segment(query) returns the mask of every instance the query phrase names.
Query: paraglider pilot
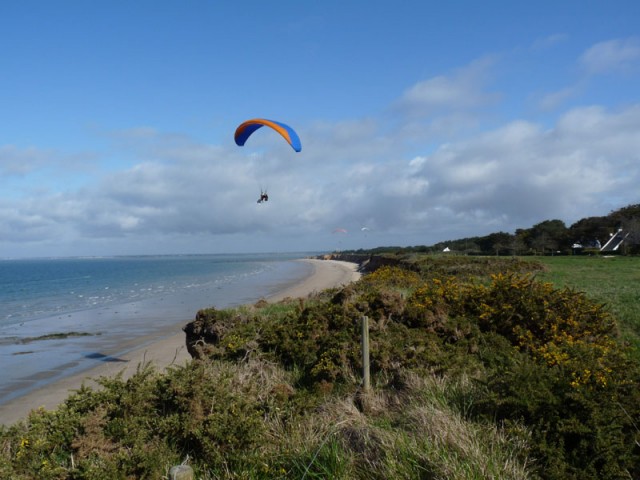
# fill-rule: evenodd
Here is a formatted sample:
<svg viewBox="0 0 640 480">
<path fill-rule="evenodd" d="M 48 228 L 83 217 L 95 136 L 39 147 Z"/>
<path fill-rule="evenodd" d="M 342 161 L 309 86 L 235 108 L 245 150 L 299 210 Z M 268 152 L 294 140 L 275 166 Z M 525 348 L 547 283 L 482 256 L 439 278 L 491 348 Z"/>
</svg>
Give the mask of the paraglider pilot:
<svg viewBox="0 0 640 480">
<path fill-rule="evenodd" d="M 262 192 L 261 191 L 260 197 L 257 201 L 257 203 L 267 202 L 269 197 L 266 191 Z"/>
</svg>

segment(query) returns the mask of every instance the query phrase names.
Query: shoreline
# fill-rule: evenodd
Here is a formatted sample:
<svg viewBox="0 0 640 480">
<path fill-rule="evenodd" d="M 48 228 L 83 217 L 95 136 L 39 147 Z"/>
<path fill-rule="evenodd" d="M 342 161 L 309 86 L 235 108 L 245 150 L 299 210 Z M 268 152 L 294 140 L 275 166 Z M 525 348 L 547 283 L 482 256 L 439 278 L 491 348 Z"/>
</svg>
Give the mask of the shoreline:
<svg viewBox="0 0 640 480">
<path fill-rule="evenodd" d="M 93 388 L 98 386 L 94 379 L 114 376 L 121 372 L 124 379 L 131 377 L 137 371 L 139 364 L 150 363 L 160 372 L 171 366 L 180 366 L 191 360 L 186 348 L 185 337 L 182 327 L 192 319 L 187 319 L 142 338 L 142 345 L 116 357 L 107 356 L 105 361 L 99 365 L 53 382 L 0 405 L 0 425 L 11 425 L 25 418 L 31 410 L 42 408 L 49 410 L 56 408 L 74 391 L 85 385 Z M 347 284 L 360 278 L 357 268 L 358 264 L 334 260 L 300 259 L 300 261 L 311 263 L 313 270 L 306 278 L 287 285 L 282 285 L 280 290 L 264 298 L 270 302 L 276 302 L 288 297 L 294 298 L 307 296 L 315 292 Z M 140 338 L 135 342 L 140 345 Z"/>
</svg>

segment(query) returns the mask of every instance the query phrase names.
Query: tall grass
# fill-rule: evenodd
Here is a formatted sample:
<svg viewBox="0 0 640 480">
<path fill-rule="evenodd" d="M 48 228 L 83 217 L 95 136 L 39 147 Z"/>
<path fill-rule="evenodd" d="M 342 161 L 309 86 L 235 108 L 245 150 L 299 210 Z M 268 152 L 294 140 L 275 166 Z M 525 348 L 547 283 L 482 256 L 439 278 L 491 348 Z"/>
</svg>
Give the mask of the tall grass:
<svg viewBox="0 0 640 480">
<path fill-rule="evenodd" d="M 56 412 L 35 411 L 27 421 L 5 430 L 0 426 L 0 473 L 5 478 L 107 478 L 163 478 L 170 467 L 188 457 L 199 479 L 387 479 L 391 478 L 476 479 L 488 478 L 529 479 L 526 447 L 494 425 L 469 421 L 457 406 L 459 397 L 472 392 L 471 382 L 409 374 L 398 388 L 379 376 L 375 391 L 363 411 L 356 394 L 332 395 L 308 398 L 309 393 L 295 389 L 297 372 L 285 370 L 272 363 L 254 359 L 241 363 L 217 362 L 195 362 L 160 376 L 146 367 L 125 382 L 117 378 L 103 380 L 104 390 L 98 393 L 85 388 L 74 395 Z"/>
</svg>

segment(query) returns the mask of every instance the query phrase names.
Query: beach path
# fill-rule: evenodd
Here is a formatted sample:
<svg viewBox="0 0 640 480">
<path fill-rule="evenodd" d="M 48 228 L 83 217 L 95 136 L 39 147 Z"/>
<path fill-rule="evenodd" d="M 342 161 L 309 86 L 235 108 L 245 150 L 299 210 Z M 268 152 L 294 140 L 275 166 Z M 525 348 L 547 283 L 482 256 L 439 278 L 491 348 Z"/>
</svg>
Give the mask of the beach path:
<svg viewBox="0 0 640 480">
<path fill-rule="evenodd" d="M 84 385 L 96 388 L 95 378 L 116 376 L 121 371 L 124 379 L 131 377 L 142 364 L 151 363 L 156 369 L 161 371 L 172 365 L 183 365 L 191 359 L 186 349 L 185 338 L 182 328 L 190 319 L 176 324 L 174 328 L 161 338 L 146 342 L 142 339 L 143 346 L 118 357 L 118 362 L 105 362 L 93 368 L 65 378 L 40 388 L 0 406 L 0 424 L 11 425 L 27 416 L 30 411 L 38 408 L 53 409 L 62 403 L 74 391 Z M 282 290 L 270 296 L 268 301 L 278 301 L 288 297 L 294 298 L 305 297 L 310 294 L 356 281 L 360 276 L 357 270 L 357 264 L 332 260 L 303 259 L 314 267 L 311 275 L 297 283 L 284 286 Z"/>
</svg>

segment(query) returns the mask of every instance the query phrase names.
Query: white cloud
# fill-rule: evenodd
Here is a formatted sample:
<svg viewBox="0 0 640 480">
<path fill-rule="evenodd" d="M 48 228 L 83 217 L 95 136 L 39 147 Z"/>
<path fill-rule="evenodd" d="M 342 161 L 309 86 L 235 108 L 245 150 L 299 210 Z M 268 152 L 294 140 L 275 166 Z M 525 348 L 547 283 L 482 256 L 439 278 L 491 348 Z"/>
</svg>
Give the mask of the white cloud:
<svg viewBox="0 0 640 480">
<path fill-rule="evenodd" d="M 34 162 L 39 164 L 40 153 L 34 149 L 29 149 L 20 151 L 13 146 L 10 145 L 0 146 L 0 177 L 5 177 L 19 175 L 23 175 L 31 171 L 34 167 Z"/>
<path fill-rule="evenodd" d="M 564 33 L 556 33 L 535 40 L 532 46 L 532 50 L 537 51 L 541 51 L 546 50 L 564 42 L 569 38 L 569 35 Z"/>
<path fill-rule="evenodd" d="M 599 107 L 576 109 L 569 112 L 560 119 L 555 127 L 547 131 L 532 123 L 519 121 L 460 143 L 441 148 L 425 161 L 423 173 L 430 181 L 430 203 L 445 206 L 458 218 L 468 218 L 471 226 L 479 210 L 489 218 L 500 219 L 504 229 L 511 230 L 518 225 L 528 226 L 543 219 L 558 218 L 573 221 L 602 210 L 608 196 L 614 194 L 625 203 L 637 203 L 637 185 L 640 181 L 640 138 L 636 133 L 640 127 L 640 106 L 633 106 L 620 112 L 611 112 Z"/>
<path fill-rule="evenodd" d="M 379 134 L 375 127 L 352 126 L 362 134 L 352 136 L 350 144 L 341 137 L 340 128 L 307 132 L 323 146 L 303 155 L 287 153 L 270 160 L 247 152 L 186 143 L 182 151 L 160 139 L 148 149 L 143 162 L 105 176 L 102 181 L 63 192 L 51 191 L 37 197 L 1 201 L 0 205 L 0 242 L 50 242 L 72 238 L 139 242 L 143 239 L 198 239 L 234 235 L 275 237 L 286 234 L 291 238 L 322 235 L 339 225 L 352 230 L 366 224 L 380 236 L 401 231 L 426 243 L 501 230 L 512 231 L 552 217 L 571 222 L 588 215 L 608 212 L 608 198 L 614 197 L 623 204 L 637 203 L 640 178 L 640 104 L 616 112 L 596 106 L 574 109 L 563 115 L 551 129 L 521 119 L 464 140 L 443 144 L 431 154 L 402 158 L 401 139 Z M 270 202 L 259 206 L 256 202 L 261 181 L 269 184 Z M 149 154 L 157 150 L 157 161 Z"/>
<path fill-rule="evenodd" d="M 485 57 L 476 61 L 448 76 L 441 75 L 430 78 L 417 83 L 405 91 L 397 103 L 396 108 L 408 116 L 421 117 L 443 112 L 478 108 L 493 102 L 497 99 L 497 94 L 489 93 L 484 90 L 489 74 L 496 60 L 491 57 Z"/>
<path fill-rule="evenodd" d="M 53 151 L 40 149 L 33 147 L 19 148 L 13 145 L 0 145 L 0 179 L 3 177 L 21 177 L 41 169 L 49 167 L 53 164 L 62 165 L 63 163 Z"/>
<path fill-rule="evenodd" d="M 540 95 L 535 95 L 535 101 L 539 110 L 547 112 L 557 109 L 570 100 L 576 99 L 590 91 L 589 85 L 592 81 L 594 75 L 603 74 L 628 74 L 638 70 L 640 66 L 640 37 L 630 37 L 625 39 L 616 39 L 598 43 L 589 48 L 579 57 L 578 62 L 582 68 L 580 77 L 571 85 Z"/>
<path fill-rule="evenodd" d="M 405 177 L 403 178 L 399 178 L 391 179 L 383 184 L 381 188 L 381 193 L 387 196 L 406 197 L 414 197 L 425 193 L 428 189 L 429 183 L 427 179 L 418 177 L 418 178 Z"/>
<path fill-rule="evenodd" d="M 626 71 L 632 68 L 637 68 L 640 63 L 640 40 L 637 36 L 624 39 L 615 39 L 598 43 L 593 46 L 583 53 L 580 59 L 582 64 L 588 73 L 595 74 L 600 74 L 619 71 Z"/>
<path fill-rule="evenodd" d="M 556 109 L 570 99 L 575 97 L 580 91 L 580 87 L 577 85 L 573 85 L 556 91 L 545 94 L 538 100 L 538 107 L 544 111 L 550 111 Z"/>
</svg>

